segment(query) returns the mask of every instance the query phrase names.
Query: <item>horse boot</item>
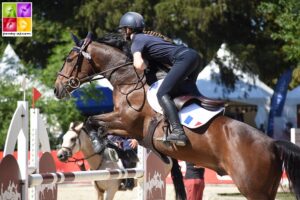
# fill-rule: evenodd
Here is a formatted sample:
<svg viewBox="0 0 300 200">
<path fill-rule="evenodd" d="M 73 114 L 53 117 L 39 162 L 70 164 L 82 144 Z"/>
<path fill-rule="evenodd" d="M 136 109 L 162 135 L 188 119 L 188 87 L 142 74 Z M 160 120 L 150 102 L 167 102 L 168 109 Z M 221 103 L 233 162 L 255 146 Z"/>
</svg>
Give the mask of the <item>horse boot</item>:
<svg viewBox="0 0 300 200">
<path fill-rule="evenodd" d="M 178 116 L 177 109 L 174 102 L 172 101 L 170 96 L 168 95 L 164 95 L 161 99 L 160 104 L 163 109 L 164 113 L 168 119 L 172 128 L 172 132 L 167 136 L 167 141 L 174 143 L 179 146 L 185 146 L 188 140 L 187 136 L 186 136 L 182 126 L 180 123 L 179 117 Z"/>
<path fill-rule="evenodd" d="M 103 153 L 103 156 L 108 160 L 112 161 L 113 162 L 117 162 L 119 161 L 119 157 L 117 151 L 115 149 L 111 148 L 108 147 L 107 149 L 106 147 Z"/>
</svg>

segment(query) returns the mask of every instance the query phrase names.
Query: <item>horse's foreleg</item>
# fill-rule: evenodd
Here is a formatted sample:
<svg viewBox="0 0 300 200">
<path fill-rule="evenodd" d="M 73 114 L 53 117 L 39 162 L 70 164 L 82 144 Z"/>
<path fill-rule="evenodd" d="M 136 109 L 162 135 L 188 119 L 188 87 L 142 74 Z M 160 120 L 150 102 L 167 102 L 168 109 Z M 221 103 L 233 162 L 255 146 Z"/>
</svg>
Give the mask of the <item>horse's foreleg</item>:
<svg viewBox="0 0 300 200">
<path fill-rule="evenodd" d="M 128 136 L 129 134 L 126 129 L 126 127 L 124 123 L 119 119 L 121 119 L 118 112 L 113 112 L 109 113 L 103 114 L 89 117 L 89 120 L 92 124 L 103 127 L 106 131 L 114 133 L 118 135 L 123 135 Z"/>
</svg>

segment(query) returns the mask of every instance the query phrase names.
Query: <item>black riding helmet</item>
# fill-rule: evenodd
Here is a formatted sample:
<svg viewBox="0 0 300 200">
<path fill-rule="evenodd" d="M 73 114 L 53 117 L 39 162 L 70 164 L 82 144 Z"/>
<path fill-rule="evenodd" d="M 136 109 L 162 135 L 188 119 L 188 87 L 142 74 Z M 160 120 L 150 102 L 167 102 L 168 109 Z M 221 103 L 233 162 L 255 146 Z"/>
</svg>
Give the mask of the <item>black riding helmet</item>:
<svg viewBox="0 0 300 200">
<path fill-rule="evenodd" d="M 142 15 L 136 12 L 127 12 L 122 16 L 120 20 L 119 27 L 120 28 L 128 27 L 133 29 L 133 31 L 138 32 L 144 31 L 143 30 L 145 26 L 144 20 Z"/>
</svg>

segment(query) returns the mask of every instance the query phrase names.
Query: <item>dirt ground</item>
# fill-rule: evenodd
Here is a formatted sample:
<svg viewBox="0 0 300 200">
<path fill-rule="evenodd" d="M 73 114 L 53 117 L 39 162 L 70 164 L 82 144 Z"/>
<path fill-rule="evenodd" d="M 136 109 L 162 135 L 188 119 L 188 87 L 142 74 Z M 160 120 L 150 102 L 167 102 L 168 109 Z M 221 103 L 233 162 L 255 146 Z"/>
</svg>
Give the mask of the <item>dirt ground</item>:
<svg viewBox="0 0 300 200">
<path fill-rule="evenodd" d="M 76 200 L 87 200 L 85 199 L 93 200 L 97 200 L 97 195 L 95 190 L 91 184 L 71 184 L 67 185 L 63 184 L 58 186 L 58 200 L 65 200 L 69 199 Z M 218 193 L 239 193 L 235 186 L 231 185 L 217 186 L 207 185 L 204 191 L 203 200 L 217 200 L 221 199 L 228 200 L 245 200 L 245 198 L 237 197 L 222 197 L 218 196 Z M 130 191 L 118 191 L 115 196 L 114 200 L 139 200 L 138 195 L 138 191 L 137 187 Z M 166 200 L 175 200 L 175 195 L 173 186 L 171 184 L 167 184 Z"/>
<path fill-rule="evenodd" d="M 70 200 L 68 199 L 75 200 L 97 200 L 97 194 L 92 184 L 86 183 L 82 184 L 62 184 L 58 186 L 58 200 Z M 246 200 L 246 198 L 240 196 L 238 190 L 235 186 L 230 184 L 222 185 L 209 185 L 207 184 L 204 189 L 203 200 Z M 118 191 L 115 196 L 114 200 L 140 200 L 138 197 L 138 189 L 137 187 L 130 191 Z M 287 188 L 279 187 L 279 192 L 275 200 L 295 200 L 294 195 L 283 193 L 287 192 Z M 167 184 L 166 193 L 166 200 L 175 200 L 175 196 L 174 189 L 172 184 Z"/>
</svg>

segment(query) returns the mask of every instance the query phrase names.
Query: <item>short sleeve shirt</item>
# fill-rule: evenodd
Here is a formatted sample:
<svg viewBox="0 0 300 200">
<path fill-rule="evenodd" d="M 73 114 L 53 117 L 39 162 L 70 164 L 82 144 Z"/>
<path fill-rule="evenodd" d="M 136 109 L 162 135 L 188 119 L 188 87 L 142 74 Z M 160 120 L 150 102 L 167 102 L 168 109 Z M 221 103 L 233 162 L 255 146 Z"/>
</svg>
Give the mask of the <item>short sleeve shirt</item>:
<svg viewBox="0 0 300 200">
<path fill-rule="evenodd" d="M 133 55 L 136 52 L 141 52 L 143 57 L 144 58 L 148 60 L 154 60 L 164 64 L 172 65 L 173 56 L 176 51 L 176 50 L 181 47 L 170 42 L 163 40 L 162 38 L 146 34 L 141 33 L 134 35 L 134 36 L 132 40 L 131 51 Z"/>
</svg>

